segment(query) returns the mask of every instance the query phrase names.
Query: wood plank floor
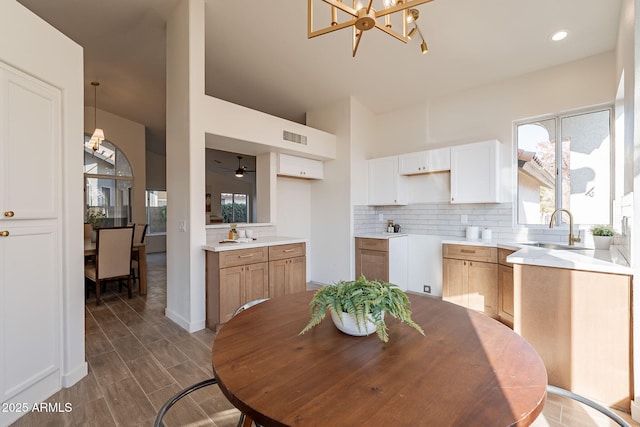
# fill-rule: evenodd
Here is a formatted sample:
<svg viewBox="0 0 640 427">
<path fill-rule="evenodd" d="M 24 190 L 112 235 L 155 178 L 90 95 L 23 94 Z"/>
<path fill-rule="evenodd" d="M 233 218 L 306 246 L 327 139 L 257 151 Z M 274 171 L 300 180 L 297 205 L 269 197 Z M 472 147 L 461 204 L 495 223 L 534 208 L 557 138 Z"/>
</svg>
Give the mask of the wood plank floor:
<svg viewBox="0 0 640 427">
<path fill-rule="evenodd" d="M 104 295 L 102 305 L 95 307 L 95 299 L 89 299 L 85 312 L 86 357 L 89 365 L 89 374 L 71 388 L 62 389 L 46 402 L 72 405 L 72 411 L 65 413 L 29 413 L 12 425 L 18 427 L 67 426 L 151 426 L 159 409 L 170 397 L 183 388 L 212 376 L 210 352 L 216 334 L 207 329 L 190 334 L 164 316 L 166 301 L 166 254 L 148 254 L 148 294 L 143 298 L 135 294 L 129 301 L 125 292 L 118 294 L 116 285 Z M 226 399 L 215 385 L 195 392 L 172 408 L 165 420 L 166 426 L 236 426 L 240 414 Z M 534 423 L 534 427 L 600 427 L 616 425 L 593 409 L 565 398 L 549 396 L 542 415 Z M 621 414 L 625 419 L 630 420 L 629 415 Z"/>
</svg>

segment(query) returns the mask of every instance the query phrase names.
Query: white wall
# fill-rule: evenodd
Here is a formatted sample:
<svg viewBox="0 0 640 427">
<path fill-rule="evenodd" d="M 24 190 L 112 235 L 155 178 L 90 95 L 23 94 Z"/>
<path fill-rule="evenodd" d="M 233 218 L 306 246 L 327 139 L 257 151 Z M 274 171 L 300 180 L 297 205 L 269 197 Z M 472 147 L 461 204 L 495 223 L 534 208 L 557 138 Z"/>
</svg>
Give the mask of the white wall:
<svg viewBox="0 0 640 427">
<path fill-rule="evenodd" d="M 60 343 L 62 358 L 61 381 L 62 387 L 69 387 L 87 374 L 84 349 L 84 289 L 82 241 L 83 237 L 83 179 L 82 172 L 83 152 L 80 148 L 83 140 L 83 65 L 82 48 L 44 21 L 16 2 L 7 0 L 0 2 L 0 60 L 28 73 L 57 87 L 62 91 L 62 165 L 62 177 L 61 188 L 63 192 L 59 231 L 62 253 L 62 339 Z M 37 322 L 37 313 L 30 313 L 30 320 Z M 38 396 L 43 399 L 49 396 Z"/>
<path fill-rule="evenodd" d="M 132 215 L 134 223 L 146 223 L 145 193 L 146 189 L 146 162 L 145 139 L 145 129 L 143 125 L 102 110 L 97 109 L 97 123 L 105 132 L 106 139 L 124 152 L 131 166 L 134 179 L 133 188 L 133 204 Z M 95 128 L 93 107 L 84 107 L 84 132 L 92 134 Z"/>
<path fill-rule="evenodd" d="M 367 148 L 367 156 L 371 158 L 498 138 L 502 145 L 501 161 L 503 166 L 502 180 L 504 196 L 510 194 L 515 176 L 511 166 L 513 162 L 513 121 L 595 105 L 614 102 L 616 92 L 615 75 L 616 58 L 613 51 L 599 55 L 454 94 L 432 99 L 424 104 L 376 116 L 376 137 Z M 420 178 L 429 181 L 440 191 L 447 191 L 446 177 Z M 422 202 L 449 200 L 444 193 L 433 193 L 425 196 Z"/>
<path fill-rule="evenodd" d="M 350 155 L 351 131 L 351 99 L 345 99 L 330 105 L 307 112 L 307 123 L 311 126 L 336 135 L 336 159 L 324 162 L 324 179 L 315 185 L 311 205 L 311 256 L 313 260 L 311 264 L 311 280 L 318 283 L 329 284 L 348 278 L 352 276 L 352 261 L 350 248 L 352 239 L 350 218 L 352 214 L 350 179 L 351 160 Z"/>
</svg>

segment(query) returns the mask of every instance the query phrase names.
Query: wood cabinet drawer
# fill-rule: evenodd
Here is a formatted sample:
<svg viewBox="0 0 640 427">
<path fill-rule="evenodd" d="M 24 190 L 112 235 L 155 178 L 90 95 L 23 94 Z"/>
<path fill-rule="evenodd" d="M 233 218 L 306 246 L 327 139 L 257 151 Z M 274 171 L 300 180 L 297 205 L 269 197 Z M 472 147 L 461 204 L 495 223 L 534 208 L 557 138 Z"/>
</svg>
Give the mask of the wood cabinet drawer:
<svg viewBox="0 0 640 427">
<path fill-rule="evenodd" d="M 219 253 L 219 268 L 223 268 L 235 266 L 244 265 L 268 261 L 268 247 L 260 247 L 258 248 L 241 249 L 225 251 Z"/>
<path fill-rule="evenodd" d="M 289 244 L 269 246 L 268 255 L 270 261 L 304 256 L 306 255 L 306 243 L 295 243 L 293 244 Z"/>
<path fill-rule="evenodd" d="M 443 258 L 451 258 L 475 261 L 488 262 L 497 263 L 497 248 L 493 247 L 466 245 L 445 244 L 443 246 Z"/>
<path fill-rule="evenodd" d="M 365 249 L 370 250 L 383 251 L 388 252 L 388 239 L 361 238 L 356 238 L 356 245 L 357 249 Z"/>
<path fill-rule="evenodd" d="M 513 264 L 506 261 L 506 257 L 510 255 L 516 251 L 513 250 L 498 248 L 498 263 L 505 266 L 512 267 L 513 267 Z"/>
</svg>

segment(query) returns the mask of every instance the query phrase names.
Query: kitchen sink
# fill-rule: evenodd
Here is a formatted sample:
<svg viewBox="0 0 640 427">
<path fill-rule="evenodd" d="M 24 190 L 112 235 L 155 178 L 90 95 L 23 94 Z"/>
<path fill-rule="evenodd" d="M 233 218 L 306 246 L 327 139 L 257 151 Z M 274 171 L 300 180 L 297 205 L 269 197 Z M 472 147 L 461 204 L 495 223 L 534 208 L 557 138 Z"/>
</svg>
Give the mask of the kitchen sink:
<svg viewBox="0 0 640 427">
<path fill-rule="evenodd" d="M 520 243 L 523 245 L 531 246 L 549 249 L 558 250 L 587 250 L 592 249 L 581 246 L 572 246 L 563 244 L 548 242 L 530 242 L 528 243 Z"/>
</svg>

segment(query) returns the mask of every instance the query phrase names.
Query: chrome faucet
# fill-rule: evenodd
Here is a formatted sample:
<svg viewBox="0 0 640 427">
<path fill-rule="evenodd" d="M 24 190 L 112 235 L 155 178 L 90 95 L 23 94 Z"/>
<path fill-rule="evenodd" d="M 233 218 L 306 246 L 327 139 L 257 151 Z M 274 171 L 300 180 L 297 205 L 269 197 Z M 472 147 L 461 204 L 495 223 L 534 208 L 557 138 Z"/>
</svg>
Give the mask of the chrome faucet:
<svg viewBox="0 0 640 427">
<path fill-rule="evenodd" d="M 569 241 L 568 244 L 573 246 L 575 242 L 581 242 L 581 238 L 579 237 L 575 237 L 573 233 L 573 217 L 570 211 L 566 209 L 556 209 L 551 216 L 550 222 L 549 224 L 549 228 L 552 228 L 555 217 L 558 212 L 562 211 L 567 213 L 568 214 L 570 223 L 569 224 L 569 238 L 568 236 Z"/>
</svg>

